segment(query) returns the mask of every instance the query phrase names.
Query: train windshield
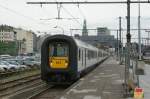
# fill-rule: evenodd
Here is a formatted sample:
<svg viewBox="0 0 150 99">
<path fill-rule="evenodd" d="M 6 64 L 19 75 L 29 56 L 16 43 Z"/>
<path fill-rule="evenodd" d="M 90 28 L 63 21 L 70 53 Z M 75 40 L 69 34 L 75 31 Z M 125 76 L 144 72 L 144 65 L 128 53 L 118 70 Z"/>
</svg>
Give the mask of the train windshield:
<svg viewBox="0 0 150 99">
<path fill-rule="evenodd" d="M 49 56 L 54 57 L 64 57 L 68 56 L 69 52 L 69 48 L 67 44 L 63 43 L 53 43 L 49 45 Z"/>
</svg>

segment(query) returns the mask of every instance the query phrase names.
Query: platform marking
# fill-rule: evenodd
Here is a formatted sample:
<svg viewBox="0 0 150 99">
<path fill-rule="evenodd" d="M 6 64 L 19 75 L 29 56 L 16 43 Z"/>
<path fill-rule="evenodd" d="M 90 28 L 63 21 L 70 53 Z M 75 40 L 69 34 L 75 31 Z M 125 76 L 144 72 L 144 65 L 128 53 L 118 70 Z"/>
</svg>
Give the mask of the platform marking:
<svg viewBox="0 0 150 99">
<path fill-rule="evenodd" d="M 103 94 L 111 94 L 112 92 L 107 91 L 103 91 Z"/>
<path fill-rule="evenodd" d="M 93 83 L 98 81 L 102 79 L 94 79 L 89 81 L 89 82 Z"/>
<path fill-rule="evenodd" d="M 86 79 L 82 78 L 79 80 L 82 81 Z"/>
<path fill-rule="evenodd" d="M 94 76 L 94 78 L 100 78 L 102 76 Z"/>
<path fill-rule="evenodd" d="M 69 93 L 72 92 L 76 94 L 80 93 L 84 93 L 95 92 L 98 90 L 96 89 L 82 89 L 84 90 L 71 89 L 69 92 Z"/>
<path fill-rule="evenodd" d="M 99 73 L 100 75 L 104 75 L 106 73 Z"/>
<path fill-rule="evenodd" d="M 62 99 L 68 99 L 63 96 L 59 98 Z"/>
<path fill-rule="evenodd" d="M 123 80 L 116 80 L 111 83 L 113 84 L 121 84 L 125 81 Z"/>
<path fill-rule="evenodd" d="M 109 75 L 104 75 L 99 77 L 105 77 L 103 78 L 108 77 L 118 76 L 120 74 L 113 74 Z"/>
<path fill-rule="evenodd" d="M 101 99 L 101 96 L 88 95 L 86 97 L 85 95 L 83 99 Z"/>
<path fill-rule="evenodd" d="M 112 70 L 103 70 L 106 72 L 112 72 Z"/>
</svg>

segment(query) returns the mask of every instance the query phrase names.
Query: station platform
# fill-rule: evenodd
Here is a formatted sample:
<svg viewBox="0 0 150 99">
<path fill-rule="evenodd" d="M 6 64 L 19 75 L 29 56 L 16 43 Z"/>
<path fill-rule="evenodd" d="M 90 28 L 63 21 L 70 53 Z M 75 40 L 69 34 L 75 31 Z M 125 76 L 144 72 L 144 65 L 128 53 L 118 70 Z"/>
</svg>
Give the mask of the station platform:
<svg viewBox="0 0 150 99">
<path fill-rule="evenodd" d="M 149 80 L 150 74 L 150 64 L 145 64 L 145 70 L 144 68 L 145 72 L 145 75 L 140 75 L 139 77 L 139 81 L 140 87 L 144 89 L 144 99 L 150 99 L 150 78 Z"/>
<path fill-rule="evenodd" d="M 123 96 L 123 86 L 122 86 L 124 75 L 124 65 L 119 65 L 117 61 L 116 61 L 114 57 L 111 57 L 106 60 L 106 61 L 101 64 L 95 69 L 91 72 L 82 78 L 76 83 L 67 90 L 66 91 L 59 99 L 124 99 Z"/>
</svg>

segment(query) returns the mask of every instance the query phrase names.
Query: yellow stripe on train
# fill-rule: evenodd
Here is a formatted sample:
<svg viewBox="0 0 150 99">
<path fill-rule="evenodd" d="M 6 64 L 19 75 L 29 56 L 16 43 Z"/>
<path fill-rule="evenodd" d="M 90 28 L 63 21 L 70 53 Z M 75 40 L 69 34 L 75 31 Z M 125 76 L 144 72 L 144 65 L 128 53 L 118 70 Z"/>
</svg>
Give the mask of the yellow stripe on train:
<svg viewBox="0 0 150 99">
<path fill-rule="evenodd" d="M 49 66 L 54 69 L 64 69 L 68 68 L 68 57 L 50 57 L 49 60 Z"/>
</svg>

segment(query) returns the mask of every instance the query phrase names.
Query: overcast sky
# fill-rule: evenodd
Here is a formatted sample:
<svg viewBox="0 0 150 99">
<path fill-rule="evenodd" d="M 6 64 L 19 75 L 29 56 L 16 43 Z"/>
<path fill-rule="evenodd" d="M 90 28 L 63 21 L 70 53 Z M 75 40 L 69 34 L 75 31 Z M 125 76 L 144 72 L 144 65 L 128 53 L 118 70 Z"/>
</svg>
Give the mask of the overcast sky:
<svg viewBox="0 0 150 99">
<path fill-rule="evenodd" d="M 126 28 L 126 21 L 125 17 L 127 12 L 126 13 L 126 9 L 127 9 L 125 4 L 117 4 L 113 5 L 109 4 L 101 5 L 79 5 L 79 7 L 76 5 L 62 5 L 61 10 L 60 17 L 66 18 L 70 18 L 75 17 L 73 18 L 78 18 L 80 19 L 68 20 L 54 20 L 56 19 L 48 20 L 41 20 L 39 19 L 52 18 L 56 18 L 58 13 L 57 12 L 57 5 L 43 5 L 42 7 L 39 5 L 32 5 L 26 4 L 26 2 L 31 1 L 57 1 L 55 0 L 0 0 L 0 24 L 5 24 L 10 25 L 16 27 L 20 27 L 24 29 L 32 30 L 35 32 L 39 31 L 43 32 L 47 32 L 53 34 L 57 33 L 61 33 L 63 32 L 62 28 L 64 29 L 65 33 L 65 34 L 70 35 L 70 28 L 82 28 L 83 21 L 86 17 L 87 23 L 87 27 L 90 28 L 102 27 L 103 26 L 107 27 L 111 29 L 117 29 L 119 23 L 118 18 L 119 16 L 123 17 L 122 22 L 122 28 Z M 150 28 L 150 4 L 141 4 L 141 28 Z M 131 28 L 137 28 L 137 21 L 138 11 L 137 4 L 132 4 L 131 7 Z M 137 31 L 132 32 L 132 37 L 137 37 Z M 146 37 L 148 35 L 143 31 L 142 30 L 142 35 Z M 95 31 L 89 31 L 90 35 L 95 34 Z M 73 31 L 73 34 L 77 34 L 81 32 L 78 31 Z M 113 0 L 96 0 L 99 1 L 115 1 Z M 84 0 L 69 0 L 72 1 L 86 1 Z M 127 1 L 125 0 L 115 0 L 118 1 Z M 113 32 L 111 33 L 114 35 L 117 33 Z M 65 0 L 56 0 L 59 1 L 67 1 Z M 88 1 L 94 1 L 92 0 L 85 0 Z M 53 28 L 57 26 L 59 27 L 57 28 Z M 124 33 L 124 37 L 125 35 L 127 33 Z"/>
</svg>

